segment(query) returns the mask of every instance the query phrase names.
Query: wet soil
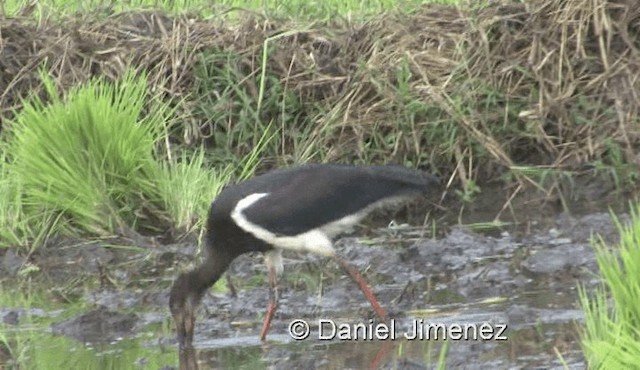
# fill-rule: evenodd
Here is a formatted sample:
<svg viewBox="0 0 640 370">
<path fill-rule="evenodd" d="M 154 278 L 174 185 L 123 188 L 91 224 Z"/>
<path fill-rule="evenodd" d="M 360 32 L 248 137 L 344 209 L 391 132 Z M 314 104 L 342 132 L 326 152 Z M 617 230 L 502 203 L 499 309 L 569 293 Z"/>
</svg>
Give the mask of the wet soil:
<svg viewBox="0 0 640 370">
<path fill-rule="evenodd" d="M 605 242 L 616 244 L 618 232 L 608 212 L 575 215 L 564 213 L 518 228 L 479 233 L 462 226 L 447 227 L 434 237 L 425 236 L 425 227 L 392 224 L 387 228 L 363 230 L 365 236 L 342 238 L 336 242 L 336 249 L 362 271 L 371 284 L 381 303 L 389 312 L 399 336 L 410 331 L 416 320 L 433 324 L 505 327 L 505 339 L 448 340 L 448 368 L 586 368 L 580 349 L 578 327 L 583 315 L 576 300 L 578 283 L 590 289 L 600 283 L 591 237 L 599 234 Z M 193 356 L 202 368 L 367 368 L 422 369 L 434 367 L 444 342 L 430 340 L 321 340 L 317 338 L 321 319 L 331 320 L 338 324 L 376 324 L 373 311 L 354 283 L 332 262 L 320 257 L 285 253 L 285 272 L 280 283 L 280 307 L 272 324 L 268 346 L 258 341 L 262 315 L 268 299 L 265 269 L 261 255 L 245 255 L 235 261 L 228 274 L 233 290 L 218 291 L 214 289 L 205 295 L 198 316 Z M 57 245 L 26 257 L 9 248 L 0 258 L 0 274 L 5 285 L 27 266 L 38 266 L 40 271 L 34 278 L 35 283 L 48 287 L 50 293 L 62 301 L 85 301 L 88 308 L 72 316 L 36 307 L 24 309 L 0 306 L 0 320 L 7 326 L 21 327 L 24 315 L 54 317 L 51 333 L 73 338 L 83 343 L 111 342 L 134 337 L 141 345 L 175 349 L 176 343 L 172 331 L 166 331 L 150 340 L 144 335 L 158 325 L 170 326 L 168 308 L 168 289 L 176 274 L 192 263 L 197 252 L 195 239 L 164 246 L 151 237 L 141 241 L 120 238 L 100 241 L 54 240 Z M 293 319 L 305 319 L 311 326 L 312 337 L 297 342 L 287 333 Z M 622 213 L 618 219 L 628 223 L 628 216 Z M 177 363 L 166 363 L 165 369 L 175 368 Z"/>
</svg>

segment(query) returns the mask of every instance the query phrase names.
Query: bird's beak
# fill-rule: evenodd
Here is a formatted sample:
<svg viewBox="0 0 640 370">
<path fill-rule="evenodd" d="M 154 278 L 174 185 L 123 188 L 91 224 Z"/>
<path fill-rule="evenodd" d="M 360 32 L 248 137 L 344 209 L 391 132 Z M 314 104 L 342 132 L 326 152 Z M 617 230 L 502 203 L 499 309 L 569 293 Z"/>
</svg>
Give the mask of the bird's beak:
<svg viewBox="0 0 640 370">
<path fill-rule="evenodd" d="M 178 341 L 180 347 L 192 347 L 194 329 L 195 319 L 194 311 L 189 309 L 185 307 L 185 309 L 172 315 L 175 323 Z"/>
</svg>

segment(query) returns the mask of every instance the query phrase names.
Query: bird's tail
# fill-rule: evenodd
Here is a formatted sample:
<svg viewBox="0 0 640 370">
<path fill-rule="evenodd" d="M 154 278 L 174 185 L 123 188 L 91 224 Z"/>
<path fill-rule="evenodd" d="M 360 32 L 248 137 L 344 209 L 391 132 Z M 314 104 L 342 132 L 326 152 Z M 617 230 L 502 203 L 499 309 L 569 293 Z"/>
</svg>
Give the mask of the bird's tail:
<svg viewBox="0 0 640 370">
<path fill-rule="evenodd" d="M 405 189 L 414 192 L 428 193 L 440 188 L 440 179 L 436 176 L 417 170 L 395 165 L 388 165 L 384 166 L 370 166 L 371 172 L 378 180 L 390 180 L 394 182 L 401 183 L 407 188 Z"/>
</svg>

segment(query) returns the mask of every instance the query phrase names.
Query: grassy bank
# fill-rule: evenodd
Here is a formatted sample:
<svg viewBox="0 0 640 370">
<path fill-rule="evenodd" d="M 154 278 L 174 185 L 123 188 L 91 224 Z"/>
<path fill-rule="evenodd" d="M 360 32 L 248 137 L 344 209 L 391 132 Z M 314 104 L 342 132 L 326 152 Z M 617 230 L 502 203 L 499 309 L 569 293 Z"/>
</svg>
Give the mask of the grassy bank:
<svg viewBox="0 0 640 370">
<path fill-rule="evenodd" d="M 4 73 L 0 83 L 0 174 L 0 246 L 39 246 L 56 233 L 97 235 L 139 233 L 164 234 L 170 239 L 199 229 L 202 214 L 222 184 L 251 175 L 252 171 L 304 162 L 399 163 L 439 173 L 455 191 L 450 192 L 464 202 L 472 200 L 485 182 L 499 179 L 516 193 L 526 185 L 534 185 L 546 195 L 564 192 L 562 182 L 574 191 L 574 177 L 599 175 L 613 180 L 616 190 L 634 188 L 638 177 L 636 151 L 638 140 L 637 104 L 626 91 L 636 91 L 635 41 L 625 36 L 626 29 L 636 27 L 636 13 L 620 14 L 614 4 L 603 0 L 586 9 L 569 2 L 540 1 L 534 4 L 489 5 L 480 9 L 441 3 L 418 6 L 418 2 L 377 2 L 370 9 L 387 12 L 376 16 L 365 15 L 361 3 L 332 8 L 342 17 L 319 16 L 313 22 L 303 17 L 270 17 L 270 11 L 251 13 L 241 19 L 177 11 L 200 8 L 201 3 L 164 3 L 166 11 L 113 9 L 77 13 L 74 3 L 37 2 L 31 15 L 3 19 L 0 29 L 5 44 L 0 61 Z M 20 3 L 5 3 L 5 15 L 15 15 Z"/>
<path fill-rule="evenodd" d="M 508 185 L 536 185 L 547 194 L 563 192 L 563 185 L 577 177 L 601 176 L 610 179 L 618 190 L 634 187 L 638 177 L 636 151 L 638 144 L 637 103 L 629 92 L 637 89 L 636 42 L 627 31 L 637 29 L 637 15 L 610 1 L 600 0 L 584 8 L 581 3 L 549 1 L 531 3 L 493 4 L 480 7 L 394 2 L 350 3 L 315 10 L 272 3 L 269 11 L 244 12 L 240 19 L 219 11 L 214 18 L 201 12 L 127 11 L 116 9 L 54 16 L 9 19 L 2 31 L 8 41 L 7 47 L 29 51 L 0 60 L 15 77 L 0 83 L 3 126 L 7 126 L 20 98 L 43 88 L 36 77 L 36 66 L 44 65 L 65 90 L 94 76 L 106 76 L 113 81 L 130 68 L 147 72 L 150 89 L 169 101 L 177 118 L 168 129 L 172 142 L 192 148 L 204 145 L 219 164 L 247 155 L 268 126 L 279 132 L 264 149 L 262 166 L 266 168 L 311 160 L 365 163 L 397 162 L 438 172 L 461 189 L 461 199 L 471 199 L 485 181 L 499 179 Z M 177 9 L 197 9 L 201 3 L 172 2 Z M 368 10 L 385 13 L 377 15 L 363 15 Z M 253 2 L 228 5 L 253 7 Z"/>
<path fill-rule="evenodd" d="M 362 19 L 377 15 L 385 11 L 396 9 L 411 10 L 423 4 L 435 3 L 446 4 L 457 4 L 459 0 L 381 0 L 359 1 L 338 1 L 334 0 L 314 2 L 300 0 L 294 1 L 234 0 L 225 0 L 213 2 L 205 0 L 182 0 L 174 1 L 136 0 L 124 2 L 107 2 L 99 0 L 93 0 L 80 2 L 71 0 L 50 0 L 34 2 L 26 2 L 22 0 L 11 0 L 3 2 L 1 14 L 9 17 L 28 16 L 40 19 L 52 16 L 56 17 L 79 13 L 87 13 L 94 12 L 97 8 L 103 15 L 129 11 L 139 11 L 143 9 L 154 9 L 176 14 L 187 12 L 197 13 L 204 18 L 219 17 L 221 13 L 226 17 L 237 18 L 242 17 L 244 12 L 257 12 L 269 17 L 314 20 L 327 20 L 334 17 L 353 18 Z"/>
</svg>

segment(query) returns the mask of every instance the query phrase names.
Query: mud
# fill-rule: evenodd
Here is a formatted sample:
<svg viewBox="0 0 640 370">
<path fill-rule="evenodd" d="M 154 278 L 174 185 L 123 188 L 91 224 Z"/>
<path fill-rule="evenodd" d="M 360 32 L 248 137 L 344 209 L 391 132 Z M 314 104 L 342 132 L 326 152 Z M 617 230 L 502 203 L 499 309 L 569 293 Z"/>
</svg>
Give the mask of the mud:
<svg viewBox="0 0 640 370">
<path fill-rule="evenodd" d="M 56 334 L 65 335 L 82 342 L 88 343 L 105 342 L 109 342 L 121 339 L 122 337 L 133 333 L 134 325 L 139 321 L 137 315 L 130 313 L 127 314 L 109 310 L 104 307 L 100 307 L 96 309 L 64 321 L 55 324 L 51 326 L 52 333 Z"/>
<path fill-rule="evenodd" d="M 336 249 L 364 273 L 401 334 L 409 332 L 416 320 L 436 324 L 483 325 L 506 326 L 506 340 L 449 341 L 447 363 L 450 368 L 496 367 L 500 368 L 551 367 L 565 364 L 570 368 L 585 368 L 576 327 L 583 317 L 576 300 L 578 283 L 590 288 L 599 283 L 594 252 L 589 242 L 595 234 L 612 243 L 617 241 L 617 230 L 608 213 L 595 213 L 577 217 L 562 214 L 537 231 L 527 233 L 503 231 L 491 235 L 475 233 L 462 227 L 451 227 L 442 238 L 418 238 L 418 229 L 401 225 L 375 230 L 364 238 L 347 237 L 337 241 Z M 223 368 L 254 363 L 273 368 L 358 368 L 364 367 L 415 369 L 431 368 L 437 360 L 443 341 L 405 340 L 385 341 L 371 340 L 349 341 L 312 339 L 294 341 L 287 333 L 292 319 L 308 320 L 312 333 L 319 331 L 318 319 L 327 319 L 346 324 L 375 323 L 373 311 L 354 283 L 334 264 L 321 257 L 285 253 L 285 272 L 280 284 L 280 306 L 265 347 L 258 340 L 262 314 L 267 302 L 267 284 L 261 255 L 246 255 L 235 261 L 230 271 L 230 280 L 237 293 L 211 291 L 204 296 L 196 327 L 194 361 L 198 361 L 201 368 Z M 51 248 L 27 257 L 8 249 L 2 257 L 0 268 L 4 276 L 16 276 L 29 263 L 39 266 L 44 278 L 36 284 L 54 283 L 50 290 L 60 289 L 55 282 L 67 281 L 63 296 L 84 301 L 88 308 L 70 318 L 60 311 L 48 311 L 35 307 L 28 310 L 0 306 L 0 317 L 6 325 L 19 328 L 24 315 L 53 318 L 50 333 L 71 337 L 83 343 L 112 343 L 127 338 L 146 338 L 156 325 L 171 325 L 167 308 L 168 289 L 174 276 L 192 261 L 197 251 L 194 240 L 169 245 L 147 242 L 154 247 L 133 248 L 139 241 L 114 239 L 90 242 L 66 240 L 61 248 Z M 139 339 L 142 345 L 175 348 L 175 338 L 168 329 L 152 341 Z M 165 369 L 175 368 L 177 363 L 167 363 Z M 619 220 L 626 223 L 629 217 L 622 215 Z M 76 285 L 67 283 L 72 277 Z"/>
</svg>

